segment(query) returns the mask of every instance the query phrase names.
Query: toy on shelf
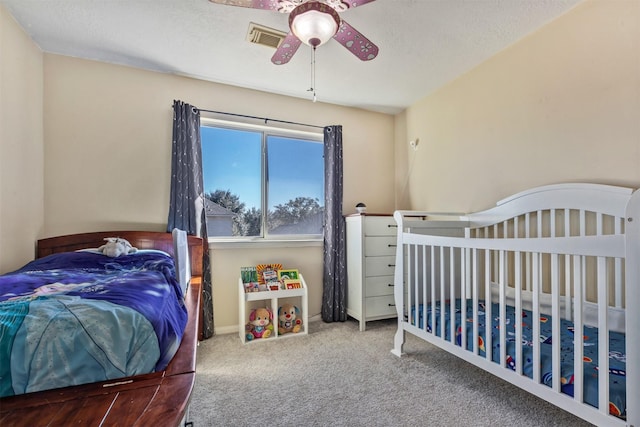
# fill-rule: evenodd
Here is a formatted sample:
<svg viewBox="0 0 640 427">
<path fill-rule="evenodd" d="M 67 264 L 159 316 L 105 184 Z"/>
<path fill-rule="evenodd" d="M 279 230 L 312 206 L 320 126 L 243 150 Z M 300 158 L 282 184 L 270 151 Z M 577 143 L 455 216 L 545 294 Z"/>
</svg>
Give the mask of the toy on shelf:
<svg viewBox="0 0 640 427">
<path fill-rule="evenodd" d="M 273 330 L 273 325 L 271 322 L 274 316 L 270 308 L 258 308 L 251 311 L 249 318 L 249 322 L 246 326 L 246 338 L 248 342 L 254 339 L 264 338 L 268 338 L 271 334 Z"/>
<path fill-rule="evenodd" d="M 278 280 L 277 271 L 282 269 L 282 264 L 258 264 L 256 268 L 258 275 L 258 279 L 260 290 L 269 290 L 279 290 L 280 286 L 280 282 Z"/>
<path fill-rule="evenodd" d="M 241 267 L 241 279 L 244 286 L 245 292 L 256 292 L 260 290 L 259 287 L 258 274 L 255 266 L 253 267 Z"/>
<path fill-rule="evenodd" d="M 290 332 L 294 333 L 298 333 L 301 329 L 302 325 L 302 320 L 298 318 L 300 311 L 298 307 L 292 304 L 285 304 L 278 309 L 278 333 L 281 335 Z"/>
<path fill-rule="evenodd" d="M 297 289 L 302 288 L 301 281 L 299 277 L 299 273 L 297 269 L 289 269 L 285 270 L 278 270 L 278 278 L 282 284 L 282 289 Z"/>
</svg>

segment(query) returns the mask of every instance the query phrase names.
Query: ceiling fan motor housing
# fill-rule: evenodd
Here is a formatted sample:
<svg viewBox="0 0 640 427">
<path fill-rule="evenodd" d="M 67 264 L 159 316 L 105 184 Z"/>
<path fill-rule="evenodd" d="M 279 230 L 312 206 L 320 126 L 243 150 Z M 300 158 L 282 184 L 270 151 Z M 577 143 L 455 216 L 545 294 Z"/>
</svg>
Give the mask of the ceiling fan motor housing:
<svg viewBox="0 0 640 427">
<path fill-rule="evenodd" d="M 316 1 L 309 1 L 294 8 L 289 15 L 289 25 L 292 32 L 304 43 L 310 46 L 315 47 L 322 45 L 334 36 L 338 30 L 341 21 L 337 11 L 327 4 Z"/>
</svg>

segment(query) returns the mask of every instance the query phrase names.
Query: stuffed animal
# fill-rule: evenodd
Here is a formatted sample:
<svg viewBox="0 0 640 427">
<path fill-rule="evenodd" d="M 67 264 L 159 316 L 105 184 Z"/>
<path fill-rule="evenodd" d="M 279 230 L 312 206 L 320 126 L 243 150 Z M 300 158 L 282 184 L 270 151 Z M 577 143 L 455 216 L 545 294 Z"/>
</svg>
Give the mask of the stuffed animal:
<svg viewBox="0 0 640 427">
<path fill-rule="evenodd" d="M 278 321 L 279 319 L 278 331 L 280 335 L 290 332 L 295 333 L 299 332 L 302 326 L 302 320 L 296 317 L 300 314 L 300 310 L 295 306 L 291 304 L 285 304 L 279 308 L 278 313 Z"/>
<path fill-rule="evenodd" d="M 102 252 L 105 255 L 111 257 L 117 257 L 121 255 L 125 255 L 137 252 L 137 248 L 134 247 L 125 239 L 117 237 L 109 237 L 104 239 L 107 243 L 99 247 L 98 251 Z"/>
<path fill-rule="evenodd" d="M 271 322 L 274 316 L 270 308 L 258 308 L 251 311 L 248 324 L 246 326 L 246 338 L 248 342 L 256 338 L 268 338 L 271 334 L 273 330 L 273 325 Z"/>
</svg>

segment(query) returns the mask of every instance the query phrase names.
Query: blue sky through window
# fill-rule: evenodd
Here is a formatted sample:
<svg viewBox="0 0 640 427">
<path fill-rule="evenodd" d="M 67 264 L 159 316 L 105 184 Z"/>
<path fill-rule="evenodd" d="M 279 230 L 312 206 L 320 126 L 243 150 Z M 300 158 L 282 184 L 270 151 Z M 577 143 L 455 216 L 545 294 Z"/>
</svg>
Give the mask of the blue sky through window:
<svg viewBox="0 0 640 427">
<path fill-rule="evenodd" d="M 261 132 L 202 126 L 201 131 L 205 193 L 221 190 L 228 190 L 237 195 L 248 210 L 253 207 L 261 209 Z M 320 205 L 324 205 L 323 162 L 323 146 L 321 142 L 310 142 L 278 136 L 269 136 L 268 142 L 269 158 L 269 208 L 279 204 L 283 204 L 299 196 L 317 198 Z"/>
<path fill-rule="evenodd" d="M 306 197 L 317 198 L 320 205 L 324 206 L 323 193 L 324 189 L 323 174 L 323 145 L 319 142 L 303 142 L 295 139 L 272 136 L 268 137 L 269 184 L 269 210 L 280 204 L 285 204 L 290 200 L 300 196 Z"/>
</svg>

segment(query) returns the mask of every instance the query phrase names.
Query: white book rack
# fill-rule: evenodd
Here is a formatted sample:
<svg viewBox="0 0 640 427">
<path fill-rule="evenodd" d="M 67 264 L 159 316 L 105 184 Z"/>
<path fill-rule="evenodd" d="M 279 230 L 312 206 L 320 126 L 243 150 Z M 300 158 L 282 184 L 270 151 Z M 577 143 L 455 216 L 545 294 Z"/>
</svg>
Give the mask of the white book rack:
<svg viewBox="0 0 640 427">
<path fill-rule="evenodd" d="M 240 277 L 238 281 L 239 301 L 239 335 L 242 342 L 246 344 L 250 343 L 263 342 L 272 340 L 307 335 L 308 331 L 308 300 L 307 285 L 302 275 L 300 275 L 302 287 L 295 289 L 284 289 L 273 291 L 245 292 L 244 285 Z M 272 324 L 273 330 L 268 338 L 256 338 L 252 340 L 247 340 L 245 327 L 249 320 L 249 316 L 252 309 L 260 307 L 266 307 L 270 308 L 273 314 Z M 289 302 L 299 308 L 300 312 L 298 318 L 302 320 L 302 327 L 300 331 L 296 333 L 290 332 L 282 335 L 278 333 L 278 310 L 281 305 Z"/>
</svg>

